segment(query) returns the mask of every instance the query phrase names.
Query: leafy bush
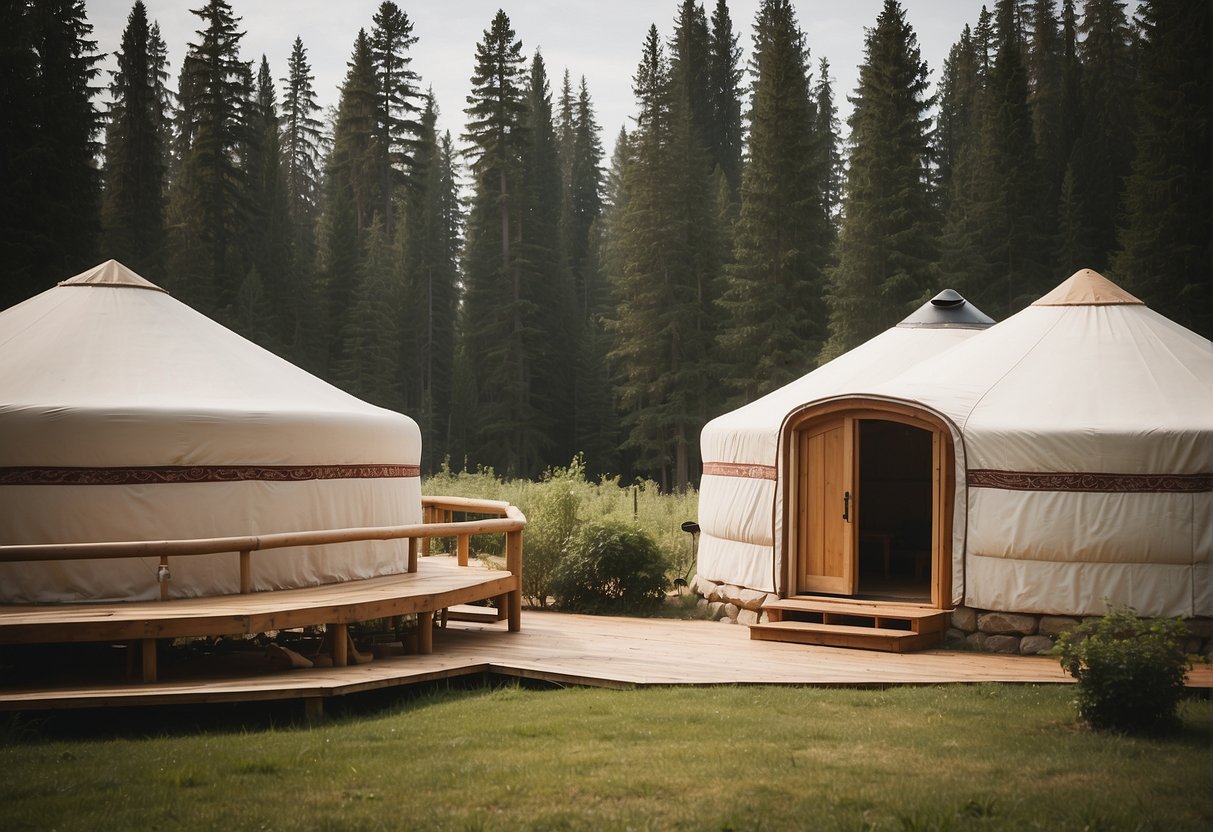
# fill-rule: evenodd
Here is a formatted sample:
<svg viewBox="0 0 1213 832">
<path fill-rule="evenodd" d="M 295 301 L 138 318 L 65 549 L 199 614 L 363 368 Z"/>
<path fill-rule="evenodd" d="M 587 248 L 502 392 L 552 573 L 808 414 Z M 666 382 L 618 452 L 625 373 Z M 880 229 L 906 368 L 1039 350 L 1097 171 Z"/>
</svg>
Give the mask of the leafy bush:
<svg viewBox="0 0 1213 832">
<path fill-rule="evenodd" d="M 529 603 L 540 603 L 539 599 L 553 593 L 543 590 L 546 570 L 544 560 L 560 560 L 559 545 L 563 539 L 567 551 L 568 537 L 564 531 L 571 503 L 576 503 L 574 525 L 586 517 L 630 523 L 644 530 L 656 543 L 669 566 L 671 579 L 693 573 L 695 556 L 689 536 L 680 529 L 681 522 L 697 517 L 698 494 L 693 488 L 679 494 L 664 493 L 654 481 L 621 482 L 618 476 L 586 481 L 584 461 L 578 455 L 567 468 L 551 469 L 540 482 L 500 478 L 491 468 L 454 472 L 446 462 L 440 471 L 422 481 L 423 494 L 502 500 L 517 506 L 529 519 L 524 535 L 524 595 Z M 473 536 L 471 544 L 473 554 L 501 558 L 503 535 Z M 442 550 L 439 541 L 435 541 L 436 550 Z"/>
<path fill-rule="evenodd" d="M 1096 728 L 1130 731 L 1155 731 L 1173 727 L 1177 722 L 1177 709 L 1189 666 L 1183 647 L 1186 628 L 1179 619 L 1140 619 L 1131 607 L 1113 607 L 1105 617 L 1087 622 L 1060 636 L 1057 649 L 1063 668 L 1078 680 L 1077 706 L 1080 717 Z"/>
<path fill-rule="evenodd" d="M 552 591 L 559 606 L 565 609 L 595 612 L 622 612 L 655 606 L 663 599 L 668 582 L 666 574 L 668 561 L 651 536 L 634 524 L 617 520 L 592 522 L 582 527 L 574 539 L 568 554 L 557 568 L 552 580 Z"/>
<path fill-rule="evenodd" d="M 577 486 L 584 482 L 584 467 L 579 457 L 575 458 L 569 468 L 549 469 L 540 485 L 533 489 L 533 497 L 527 505 L 520 507 L 529 520 L 524 538 L 523 595 L 529 605 L 542 608 L 547 606 L 547 599 L 552 593 L 551 584 L 554 574 L 567 553 L 578 526 L 578 509 L 581 502 L 581 489 Z"/>
</svg>

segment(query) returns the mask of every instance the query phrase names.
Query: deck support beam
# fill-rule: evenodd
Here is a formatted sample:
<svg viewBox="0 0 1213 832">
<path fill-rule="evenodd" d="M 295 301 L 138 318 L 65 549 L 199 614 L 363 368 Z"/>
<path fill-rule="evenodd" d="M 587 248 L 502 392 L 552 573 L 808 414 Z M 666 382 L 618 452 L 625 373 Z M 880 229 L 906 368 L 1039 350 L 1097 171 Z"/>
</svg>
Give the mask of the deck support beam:
<svg viewBox="0 0 1213 832">
<path fill-rule="evenodd" d="M 418 653 L 424 655 L 432 654 L 433 650 L 433 635 L 434 613 L 431 611 L 423 611 L 418 614 Z"/>
<path fill-rule="evenodd" d="M 349 639 L 348 626 L 344 624 L 330 624 L 327 629 L 330 633 L 330 653 L 334 667 L 345 667 L 348 662 L 348 647 Z"/>
<path fill-rule="evenodd" d="M 157 640 L 153 638 L 145 638 L 141 640 L 142 650 L 142 671 L 141 678 L 144 683 L 153 683 L 157 681 Z"/>
</svg>

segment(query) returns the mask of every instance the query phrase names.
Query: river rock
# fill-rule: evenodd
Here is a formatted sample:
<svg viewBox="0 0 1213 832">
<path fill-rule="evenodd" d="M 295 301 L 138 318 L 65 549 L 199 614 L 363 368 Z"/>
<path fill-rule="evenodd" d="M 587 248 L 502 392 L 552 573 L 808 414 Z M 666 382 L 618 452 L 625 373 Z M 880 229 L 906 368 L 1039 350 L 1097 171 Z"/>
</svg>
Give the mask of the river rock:
<svg viewBox="0 0 1213 832">
<path fill-rule="evenodd" d="M 1038 624 L 1036 616 L 1001 612 L 990 612 L 978 616 L 977 629 L 982 632 L 992 635 L 1031 635 L 1036 633 Z"/>
</svg>

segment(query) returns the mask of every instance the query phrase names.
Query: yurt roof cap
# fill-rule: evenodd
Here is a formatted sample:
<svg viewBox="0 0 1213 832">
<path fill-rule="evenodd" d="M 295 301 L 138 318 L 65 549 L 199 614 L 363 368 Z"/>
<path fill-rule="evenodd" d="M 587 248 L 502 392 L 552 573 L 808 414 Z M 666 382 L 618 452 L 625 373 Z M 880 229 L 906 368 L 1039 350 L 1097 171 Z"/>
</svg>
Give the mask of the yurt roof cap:
<svg viewBox="0 0 1213 832">
<path fill-rule="evenodd" d="M 95 267 L 57 284 L 59 286 L 75 286 L 148 289 L 168 293 L 164 289 L 147 280 L 116 260 L 110 259 Z"/>
<path fill-rule="evenodd" d="M 1037 307 L 1050 306 L 1125 305 L 1144 305 L 1144 302 L 1124 290 L 1094 270 L 1088 269 L 1081 269 L 1051 291 L 1036 301 L 1032 305 Z"/>
<path fill-rule="evenodd" d="M 993 320 L 953 289 L 945 289 L 897 324 L 898 327 L 917 328 L 940 328 L 983 329 L 995 324 Z"/>
</svg>

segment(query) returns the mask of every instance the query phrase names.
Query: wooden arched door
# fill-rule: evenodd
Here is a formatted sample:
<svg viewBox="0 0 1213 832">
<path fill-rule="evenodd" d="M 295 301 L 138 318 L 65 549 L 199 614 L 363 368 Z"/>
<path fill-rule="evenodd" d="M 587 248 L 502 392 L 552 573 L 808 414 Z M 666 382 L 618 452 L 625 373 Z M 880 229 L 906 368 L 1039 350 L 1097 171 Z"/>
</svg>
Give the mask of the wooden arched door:
<svg viewBox="0 0 1213 832">
<path fill-rule="evenodd" d="M 952 446 L 950 432 L 939 418 L 911 407 L 887 403 L 837 403 L 812 411 L 792 426 L 785 492 L 789 595 L 866 596 L 867 588 L 861 580 L 860 555 L 862 545 L 867 562 L 888 578 L 890 553 L 894 555 L 894 575 L 900 569 L 911 570 L 918 602 L 941 608 L 949 603 L 952 489 Z M 912 485 L 889 483 L 904 478 L 907 467 L 915 471 Z"/>
</svg>

